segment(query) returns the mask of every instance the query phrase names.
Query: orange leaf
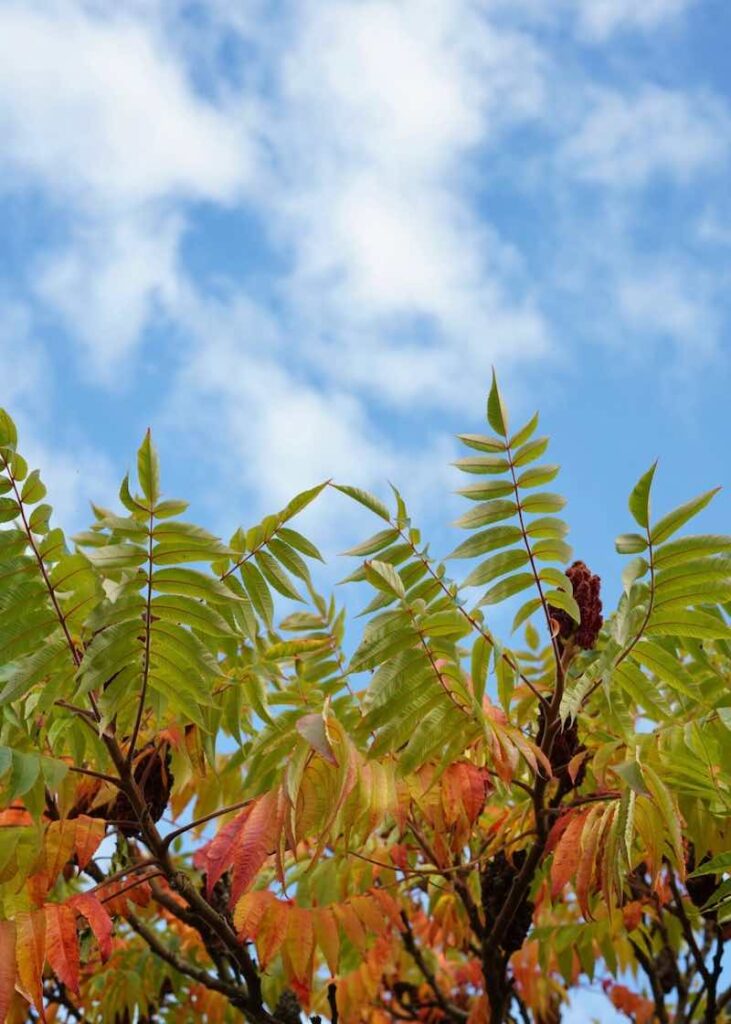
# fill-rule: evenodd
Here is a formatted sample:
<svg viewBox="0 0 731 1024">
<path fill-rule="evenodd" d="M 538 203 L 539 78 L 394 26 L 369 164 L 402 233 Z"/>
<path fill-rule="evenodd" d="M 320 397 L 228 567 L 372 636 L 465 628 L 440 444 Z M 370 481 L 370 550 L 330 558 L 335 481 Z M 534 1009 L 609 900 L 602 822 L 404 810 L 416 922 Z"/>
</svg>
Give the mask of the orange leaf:
<svg viewBox="0 0 731 1024">
<path fill-rule="evenodd" d="M 211 895 L 215 884 L 221 876 L 232 864 L 236 844 L 254 805 L 248 805 L 237 815 L 223 826 L 212 840 L 196 853 L 194 861 L 196 867 L 206 872 L 207 896 Z"/>
<path fill-rule="evenodd" d="M 336 920 L 331 909 L 327 908 L 318 908 L 314 911 L 313 922 L 318 945 L 322 951 L 330 971 L 333 976 L 337 973 L 338 969 L 340 949 L 339 930 Z"/>
<path fill-rule="evenodd" d="M 581 852 L 580 839 L 588 811 L 583 811 L 575 815 L 569 823 L 559 841 L 555 851 L 551 871 L 551 892 L 552 898 L 556 898 L 566 884 L 574 875 L 578 866 Z"/>
<path fill-rule="evenodd" d="M 52 821 L 47 829 L 44 844 L 45 862 L 44 871 L 49 889 L 53 885 L 64 866 L 71 858 L 74 851 L 76 825 L 75 821 L 67 819 Z"/>
<path fill-rule="evenodd" d="M 4 1024 L 13 998 L 16 973 L 16 927 L 13 921 L 0 921 L 0 1024 Z"/>
<path fill-rule="evenodd" d="M 311 911 L 293 904 L 289 909 L 287 925 L 286 950 L 292 969 L 294 979 L 308 987 L 312 968 L 312 956 L 314 944 L 314 935 L 312 915 Z"/>
<path fill-rule="evenodd" d="M 79 866 L 83 870 L 93 856 L 105 835 L 106 824 L 102 819 L 94 818 L 80 814 L 76 820 L 76 829 L 74 841 L 74 847 Z"/>
<path fill-rule="evenodd" d="M 68 904 L 49 903 L 44 906 L 46 933 L 46 953 L 49 964 L 60 981 L 75 994 L 79 995 L 79 953 L 76 924 L 76 913 L 73 907 Z"/>
<path fill-rule="evenodd" d="M 103 962 L 108 960 L 112 952 L 112 934 L 113 928 L 112 921 L 105 907 L 96 896 L 89 893 L 76 894 L 69 903 L 87 920 L 97 940 Z"/>
<path fill-rule="evenodd" d="M 580 848 L 580 857 L 575 886 L 580 909 L 586 919 L 592 919 L 588 904 L 588 895 L 596 868 L 596 854 L 600 836 L 603 830 L 596 820 L 604 814 L 604 807 L 600 805 L 592 808 L 587 817 L 581 839 Z"/>
<path fill-rule="evenodd" d="M 256 800 L 235 843 L 231 900 L 231 906 L 235 904 L 252 883 L 267 857 L 274 851 L 281 822 L 278 804 L 278 794 L 276 790 L 265 794 Z"/>
<path fill-rule="evenodd" d="M 359 895 L 353 897 L 351 901 L 353 907 L 357 915 L 367 930 L 372 933 L 374 937 L 382 934 L 385 929 L 386 924 L 380 907 L 372 896 L 368 895 Z"/>
<path fill-rule="evenodd" d="M 237 903 L 234 912 L 234 924 L 236 932 L 242 940 L 255 938 L 260 924 L 264 914 L 272 902 L 276 900 L 274 894 L 267 890 L 257 890 L 245 894 Z"/>
<path fill-rule="evenodd" d="M 42 990 L 42 975 L 45 962 L 45 916 L 42 910 L 20 912 L 17 916 L 16 923 L 17 930 L 16 953 L 18 988 L 26 999 L 31 1002 L 45 1021 Z"/>
<path fill-rule="evenodd" d="M 353 907 L 349 904 L 333 904 L 333 910 L 342 925 L 347 937 L 354 946 L 361 952 L 365 950 L 367 942 L 365 930 Z"/>
<path fill-rule="evenodd" d="M 276 899 L 268 907 L 259 925 L 256 941 L 257 952 L 261 969 L 265 970 L 282 945 L 287 933 L 289 905 Z"/>
</svg>

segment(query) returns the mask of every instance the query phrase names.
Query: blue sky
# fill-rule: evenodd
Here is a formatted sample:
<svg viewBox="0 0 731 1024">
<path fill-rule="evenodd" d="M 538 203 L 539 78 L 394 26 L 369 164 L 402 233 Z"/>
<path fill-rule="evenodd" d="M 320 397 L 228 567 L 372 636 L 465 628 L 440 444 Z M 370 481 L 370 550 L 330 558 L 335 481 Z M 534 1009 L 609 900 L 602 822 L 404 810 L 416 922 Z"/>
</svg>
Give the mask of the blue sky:
<svg viewBox="0 0 731 1024">
<path fill-rule="evenodd" d="M 293 492 L 330 476 L 385 494 L 387 478 L 399 484 L 438 551 L 455 546 L 447 525 L 456 512 L 453 433 L 480 429 L 491 364 L 495 363 L 516 422 L 540 407 L 562 475 L 575 551 L 605 577 L 607 594 L 616 593 L 619 566 L 612 539 L 628 526 L 625 496 L 644 467 L 660 455 L 656 504 L 662 509 L 714 484 L 729 485 L 729 285 L 731 281 L 731 71 L 727 57 L 731 10 L 726 0 L 303 0 L 297 2 L 140 0 L 1 0 L 0 16 L 0 399 L 20 422 L 26 449 L 43 468 L 62 520 L 72 530 L 85 522 L 87 498 L 110 502 L 145 427 L 151 423 L 162 454 L 168 491 L 192 498 L 195 516 L 225 533 L 278 507 Z M 331 556 L 369 528 L 333 496 L 309 513 L 308 528 Z M 731 500 L 725 490 L 704 517 L 707 529 L 727 529 Z"/>
</svg>

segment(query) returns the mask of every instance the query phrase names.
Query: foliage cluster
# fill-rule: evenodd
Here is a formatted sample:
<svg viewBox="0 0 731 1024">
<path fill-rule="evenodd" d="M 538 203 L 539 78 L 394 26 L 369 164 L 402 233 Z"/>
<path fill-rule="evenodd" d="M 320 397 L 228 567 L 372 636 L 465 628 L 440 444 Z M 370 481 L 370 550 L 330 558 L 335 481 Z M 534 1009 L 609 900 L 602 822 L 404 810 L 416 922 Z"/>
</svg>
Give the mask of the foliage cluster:
<svg viewBox="0 0 731 1024">
<path fill-rule="evenodd" d="M 598 578 L 571 557 L 561 495 L 545 489 L 557 476 L 534 418 L 512 434 L 495 379 L 486 405 L 490 434 L 463 434 L 466 511 L 457 523 L 468 535 L 443 562 L 431 555 L 395 489 L 392 509 L 367 492 L 328 481 L 297 496 L 284 509 L 224 541 L 185 519 L 186 502 L 162 497 L 157 456 L 148 432 L 138 452 L 136 486 L 124 477 L 117 511 L 94 506 L 92 527 L 69 541 L 52 520 L 39 470 L 28 471 L 10 416 L 0 412 L 0 830 L 0 1022 L 248 1021 L 287 1024 L 307 1016 L 350 1024 L 383 1024 L 398 1020 L 465 1024 L 558 1021 L 573 988 L 596 980 L 629 1020 L 659 1023 L 726 1020 L 731 991 L 721 988 L 724 945 L 731 919 L 731 823 L 731 537 L 678 532 L 711 501 L 711 490 L 656 520 L 649 509 L 654 465 L 630 492 L 631 530 L 616 541 L 626 561 L 618 606 L 603 620 Z M 313 586 L 311 567 L 321 554 L 292 522 L 327 487 L 369 508 L 380 528 L 348 554 L 358 561 L 346 582 L 368 590 L 364 629 L 352 656 L 344 654 L 345 614 Z M 499 640 L 488 626 L 488 609 L 513 599 L 515 643 Z M 466 561 L 472 566 L 460 583 L 447 567 Z M 303 606 L 279 618 L 280 597 Z"/>
</svg>

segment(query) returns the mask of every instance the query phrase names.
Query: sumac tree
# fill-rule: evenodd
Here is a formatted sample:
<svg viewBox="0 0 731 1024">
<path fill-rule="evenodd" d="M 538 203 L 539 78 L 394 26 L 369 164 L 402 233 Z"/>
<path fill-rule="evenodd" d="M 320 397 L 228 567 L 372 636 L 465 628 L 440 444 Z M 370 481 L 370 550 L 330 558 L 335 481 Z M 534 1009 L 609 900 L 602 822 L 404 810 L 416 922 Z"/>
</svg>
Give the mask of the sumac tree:
<svg viewBox="0 0 731 1024">
<path fill-rule="evenodd" d="M 297 496 L 282 511 L 224 541 L 185 519 L 186 502 L 162 497 L 156 453 L 148 433 L 138 452 L 136 484 L 124 478 L 116 510 L 93 506 L 92 527 L 69 541 L 52 519 L 39 472 L 27 470 L 10 416 L 0 414 L 0 946 L 0 1021 L 150 1022 L 364 1022 L 555 1022 L 575 986 L 593 984 L 630 1020 L 663 1024 L 727 1019 L 722 957 L 731 911 L 731 687 L 731 537 L 679 532 L 714 497 L 711 491 L 657 519 L 650 512 L 653 466 L 633 488 L 619 552 L 628 556 L 617 609 L 603 610 L 599 579 L 583 561 L 572 561 L 559 494 L 547 490 L 559 468 L 542 461 L 549 440 L 536 436 L 537 416 L 513 433 L 494 380 L 486 408 L 490 434 L 463 434 L 466 511 L 456 524 L 468 534 L 443 563 L 430 554 L 397 491 L 391 507 L 357 488 L 329 482 Z M 357 561 L 347 581 L 368 591 L 365 628 L 346 657 L 344 613 L 312 586 L 311 565 L 321 555 L 292 523 L 328 487 L 369 508 L 378 532 L 349 552 Z M 520 640 L 509 645 L 491 632 L 489 609 L 510 598 Z M 280 596 L 303 607 L 278 618 Z M 461 583 L 453 572 L 467 561 L 470 569 Z"/>
</svg>

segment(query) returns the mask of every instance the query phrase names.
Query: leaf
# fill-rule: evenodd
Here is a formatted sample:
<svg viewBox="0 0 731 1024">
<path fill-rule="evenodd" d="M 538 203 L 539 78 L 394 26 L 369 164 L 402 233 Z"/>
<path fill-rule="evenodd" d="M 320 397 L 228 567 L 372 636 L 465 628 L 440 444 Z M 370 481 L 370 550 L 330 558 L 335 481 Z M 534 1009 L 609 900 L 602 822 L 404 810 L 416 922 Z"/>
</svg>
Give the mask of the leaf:
<svg viewBox="0 0 731 1024">
<path fill-rule="evenodd" d="M 581 811 L 572 816 L 561 837 L 555 850 L 551 867 L 551 895 L 553 899 L 557 898 L 566 884 L 572 879 L 578 867 L 581 852 L 580 839 L 588 811 Z"/>
<path fill-rule="evenodd" d="M 293 529 L 286 527 L 281 527 L 277 530 L 277 534 L 280 539 L 303 554 L 320 561 L 324 560 L 318 549 L 309 540 Z"/>
<path fill-rule="evenodd" d="M 702 494 L 673 510 L 657 522 L 651 530 L 651 540 L 654 545 L 659 545 L 674 533 L 700 511 L 707 506 L 720 489 L 720 487 L 716 487 Z"/>
<path fill-rule="evenodd" d="M 74 840 L 74 849 L 80 869 L 84 870 L 98 848 L 105 835 L 106 826 L 104 820 L 81 814 L 75 819 L 76 825 Z"/>
<path fill-rule="evenodd" d="M 490 453 L 505 451 L 506 446 L 504 441 L 498 438 L 477 434 L 460 434 L 456 436 L 468 447 L 478 450 Z"/>
<path fill-rule="evenodd" d="M 374 560 L 365 563 L 364 567 L 367 580 L 377 589 L 388 592 L 401 599 L 405 598 L 406 592 L 402 581 L 397 571 L 390 564 Z"/>
<path fill-rule="evenodd" d="M 731 639 L 731 629 L 725 622 L 706 612 L 695 610 L 689 611 L 669 608 L 657 610 L 653 613 L 645 631 L 647 635 L 689 637 L 699 639 Z"/>
<path fill-rule="evenodd" d="M 514 501 L 504 500 L 494 500 L 478 504 L 455 521 L 456 526 L 468 529 L 473 529 L 509 518 L 517 513 L 517 505 Z"/>
<path fill-rule="evenodd" d="M 483 596 L 479 603 L 481 605 L 493 604 L 498 603 L 533 585 L 535 581 L 532 573 L 517 573 L 502 580 L 489 589 Z"/>
<path fill-rule="evenodd" d="M 537 411 L 526 424 L 510 438 L 509 445 L 514 450 L 524 444 L 534 433 L 539 421 L 539 415 Z"/>
<path fill-rule="evenodd" d="M 266 624 L 269 629 L 272 625 L 274 611 L 272 598 L 265 580 L 258 569 L 250 562 L 246 562 L 240 566 L 241 577 L 247 592 L 256 611 Z"/>
<path fill-rule="evenodd" d="M 261 970 L 265 971 L 273 958 L 281 947 L 286 937 L 289 912 L 288 905 L 279 900 L 275 900 L 267 907 L 257 932 L 256 947 Z"/>
<path fill-rule="evenodd" d="M 278 809 L 278 795 L 276 791 L 271 791 L 256 799 L 237 836 L 234 848 L 231 894 L 231 905 L 234 906 L 241 896 L 251 885 L 267 857 L 273 853 L 280 827 L 280 815 Z"/>
<path fill-rule="evenodd" d="M 46 495 L 47 491 L 40 479 L 40 470 L 34 470 L 28 476 L 23 485 L 21 493 L 21 501 L 25 504 L 35 504 L 43 499 Z"/>
<path fill-rule="evenodd" d="M 469 456 L 458 459 L 453 463 L 455 467 L 466 473 L 481 475 L 495 475 L 506 472 L 510 468 L 510 464 L 507 458 L 490 455 L 482 455 L 480 456 Z"/>
<path fill-rule="evenodd" d="M 313 923 L 317 944 L 321 949 L 331 975 L 336 975 L 339 967 L 340 947 L 339 931 L 337 922 L 330 907 L 314 908 L 313 915 Z"/>
<path fill-rule="evenodd" d="M 713 875 L 729 871 L 731 868 L 731 852 L 725 852 L 716 856 L 702 864 L 693 871 L 689 877 L 697 877 L 705 875 Z"/>
<path fill-rule="evenodd" d="M 45 916 L 42 910 L 33 911 L 22 911 L 17 914 L 16 921 L 17 936 L 16 942 L 17 983 L 21 992 L 43 1017 L 43 1001 L 42 978 L 45 961 Z"/>
<path fill-rule="evenodd" d="M 0 448 L 8 452 L 12 452 L 15 448 L 17 444 L 17 430 L 13 420 L 4 408 L 0 408 Z"/>
<path fill-rule="evenodd" d="M 650 491 L 657 465 L 657 460 L 641 477 L 630 494 L 628 503 L 630 512 L 637 523 L 646 529 L 649 524 L 650 498 Z"/>
<path fill-rule="evenodd" d="M 546 464 L 525 470 L 517 479 L 517 486 L 521 489 L 527 489 L 544 485 L 551 482 L 558 475 L 560 468 L 558 465 L 550 465 Z"/>
<path fill-rule="evenodd" d="M 475 557 L 493 550 L 511 545 L 521 539 L 520 527 L 514 526 L 499 526 L 488 529 L 469 537 L 450 553 L 446 558 L 453 559 Z"/>
<path fill-rule="evenodd" d="M 216 883 L 227 869 L 232 865 L 236 846 L 254 805 L 253 801 L 233 818 L 222 826 L 216 835 L 198 854 L 199 863 L 206 874 L 206 891 L 209 899 Z"/>
<path fill-rule="evenodd" d="M 334 488 L 344 494 L 363 505 L 379 516 L 383 519 L 390 522 L 390 514 L 386 506 L 378 499 L 362 489 L 346 485 L 333 484 Z"/>
<path fill-rule="evenodd" d="M 493 555 L 475 568 L 462 583 L 462 587 L 481 586 L 491 581 L 497 577 L 521 568 L 529 562 L 529 554 L 523 548 L 515 548 Z"/>
<path fill-rule="evenodd" d="M 367 540 L 356 546 L 343 552 L 344 555 L 360 557 L 374 554 L 384 549 L 384 548 L 398 540 L 399 536 L 399 530 L 394 528 L 381 531 L 376 534 Z"/>
<path fill-rule="evenodd" d="M 15 988 L 16 970 L 16 927 L 14 921 L 4 920 L 0 922 L 0 1024 L 5 1022 L 12 1002 Z M 2 419 L 3 411 L 0 409 L 0 442 L 2 442 Z"/>
<path fill-rule="evenodd" d="M 541 457 L 547 449 L 549 442 L 549 437 L 543 437 L 532 440 L 519 449 L 514 455 L 512 460 L 515 467 L 520 467 L 530 463 Z M 544 467 L 550 470 L 555 470 L 552 476 L 555 476 L 559 467 Z"/>
<path fill-rule="evenodd" d="M 152 507 L 159 501 L 159 463 L 157 453 L 152 443 L 151 432 L 149 427 L 138 451 L 137 461 L 138 479 L 144 495 Z"/>
<path fill-rule="evenodd" d="M 106 961 L 112 956 L 112 939 L 113 927 L 111 918 L 105 907 L 95 895 L 88 893 L 81 893 L 74 896 L 70 901 L 71 905 L 88 921 L 98 943 L 102 960 Z"/>
<path fill-rule="evenodd" d="M 551 513 L 559 511 L 565 506 L 566 500 L 561 496 L 557 494 L 548 492 L 540 492 L 527 495 L 521 498 L 521 505 L 524 511 L 531 513 Z"/>
<path fill-rule="evenodd" d="M 20 515 L 20 506 L 14 498 L 0 497 L 0 523 L 10 522 Z"/>
<path fill-rule="evenodd" d="M 546 601 L 549 606 L 559 608 L 567 612 L 576 623 L 580 623 L 580 610 L 578 604 L 573 596 L 565 591 L 561 590 L 550 590 L 544 595 Z"/>
<path fill-rule="evenodd" d="M 293 977 L 302 984 L 309 984 L 312 966 L 312 957 L 315 939 L 312 916 L 312 912 L 294 904 L 289 910 L 285 943 L 285 948 L 289 962 L 292 968 Z"/>
<path fill-rule="evenodd" d="M 649 795 L 649 791 L 645 782 L 640 764 L 635 760 L 632 760 L 613 766 L 613 769 L 629 786 L 636 794 L 643 795 Z"/>
<path fill-rule="evenodd" d="M 648 542 L 646 538 L 636 533 L 627 533 L 617 536 L 615 543 L 616 551 L 620 554 L 632 554 L 644 552 L 648 546 Z"/>
<path fill-rule="evenodd" d="M 69 904 L 48 903 L 44 905 L 46 936 L 46 955 L 49 963 L 57 978 L 75 994 L 79 995 L 79 951 L 76 926 L 76 914 L 74 908 Z"/>
<path fill-rule="evenodd" d="M 303 599 L 292 583 L 287 574 L 273 556 L 265 550 L 259 550 L 255 556 L 256 563 L 269 584 L 282 595 L 294 600 L 302 601 Z"/>
<path fill-rule="evenodd" d="M 334 755 L 326 732 L 325 723 L 322 714 L 312 713 L 304 716 L 298 720 L 295 727 L 298 733 L 309 743 L 312 748 L 331 764 L 338 764 Z"/>
<path fill-rule="evenodd" d="M 494 431 L 502 437 L 507 437 L 507 416 L 499 390 L 496 375 L 493 368 L 492 377 L 492 382 L 487 403 L 487 420 Z"/>
</svg>

